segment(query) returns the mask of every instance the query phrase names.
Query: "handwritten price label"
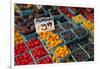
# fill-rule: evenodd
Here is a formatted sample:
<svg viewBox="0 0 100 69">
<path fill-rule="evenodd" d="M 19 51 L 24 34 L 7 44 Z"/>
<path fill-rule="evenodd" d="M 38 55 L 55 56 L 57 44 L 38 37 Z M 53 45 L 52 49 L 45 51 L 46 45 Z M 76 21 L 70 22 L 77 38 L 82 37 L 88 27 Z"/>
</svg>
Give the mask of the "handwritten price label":
<svg viewBox="0 0 100 69">
<path fill-rule="evenodd" d="M 36 32 L 43 32 L 48 31 L 55 30 L 54 23 L 53 19 L 50 17 L 42 17 L 44 18 L 40 18 L 34 19 L 35 26 L 36 28 Z"/>
</svg>

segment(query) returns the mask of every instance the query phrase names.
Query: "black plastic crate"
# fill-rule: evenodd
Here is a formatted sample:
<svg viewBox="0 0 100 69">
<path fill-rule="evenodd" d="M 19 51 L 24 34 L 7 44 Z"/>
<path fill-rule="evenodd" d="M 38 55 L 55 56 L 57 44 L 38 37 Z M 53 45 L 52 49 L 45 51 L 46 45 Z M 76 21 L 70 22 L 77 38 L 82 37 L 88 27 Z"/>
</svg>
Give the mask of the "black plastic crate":
<svg viewBox="0 0 100 69">
<path fill-rule="evenodd" d="M 80 40 L 88 36 L 88 31 L 80 25 L 78 26 L 77 27 L 73 29 L 73 31 L 76 35 L 78 38 L 78 40 Z"/>
<path fill-rule="evenodd" d="M 74 28 L 73 24 L 68 22 L 66 22 L 60 25 L 66 30 Z"/>
<path fill-rule="evenodd" d="M 85 38 L 83 39 L 78 41 L 79 44 L 83 47 L 91 42 L 87 39 L 89 38 Z"/>
<path fill-rule="evenodd" d="M 63 15 L 59 16 L 61 17 L 56 18 L 61 24 L 67 22 L 69 19 Z"/>
<path fill-rule="evenodd" d="M 47 13 L 50 9 L 52 9 L 56 8 L 54 6 L 44 5 L 43 7 Z"/>
<path fill-rule="evenodd" d="M 51 31 L 54 33 L 58 34 L 63 31 L 65 30 L 61 27 L 61 26 L 57 24 L 56 26 L 55 24 L 55 30 Z"/>
<path fill-rule="evenodd" d="M 67 30 L 60 33 L 60 34 L 65 44 L 68 44 L 73 42 L 77 39 L 76 36 L 72 31 L 73 30 Z"/>
<path fill-rule="evenodd" d="M 89 44 L 84 47 L 84 48 L 90 56 L 90 57 L 94 57 L 94 45 L 90 43 Z"/>
<path fill-rule="evenodd" d="M 78 50 L 73 52 L 72 55 L 75 60 L 76 61 L 80 62 L 81 61 L 87 61 L 90 57 L 88 53 L 82 49 L 80 49 Z"/>
<path fill-rule="evenodd" d="M 94 57 L 90 57 L 87 61 L 94 61 Z"/>
<path fill-rule="evenodd" d="M 72 52 L 80 48 L 79 44 L 76 42 L 74 42 L 70 44 L 66 44 L 66 45 Z"/>
</svg>

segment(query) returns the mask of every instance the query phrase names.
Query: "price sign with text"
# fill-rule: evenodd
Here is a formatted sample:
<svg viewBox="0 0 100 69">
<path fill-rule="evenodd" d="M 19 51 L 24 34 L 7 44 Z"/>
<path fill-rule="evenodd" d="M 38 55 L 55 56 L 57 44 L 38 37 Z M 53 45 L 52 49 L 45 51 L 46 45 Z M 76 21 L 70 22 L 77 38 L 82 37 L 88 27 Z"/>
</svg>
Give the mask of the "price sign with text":
<svg viewBox="0 0 100 69">
<path fill-rule="evenodd" d="M 44 18 L 40 18 L 34 19 L 35 26 L 36 28 L 36 32 L 43 32 L 48 31 L 55 30 L 54 23 L 53 19 L 50 17 L 42 17 Z"/>
</svg>

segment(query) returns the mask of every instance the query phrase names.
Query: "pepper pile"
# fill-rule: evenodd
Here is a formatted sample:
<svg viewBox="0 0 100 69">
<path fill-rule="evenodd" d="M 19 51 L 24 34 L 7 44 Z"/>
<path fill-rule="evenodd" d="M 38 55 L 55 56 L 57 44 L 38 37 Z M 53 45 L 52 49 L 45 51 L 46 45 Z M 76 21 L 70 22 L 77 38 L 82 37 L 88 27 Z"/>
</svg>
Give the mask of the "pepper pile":
<svg viewBox="0 0 100 69">
<path fill-rule="evenodd" d="M 28 50 L 28 49 L 25 44 L 26 43 L 19 43 L 21 44 L 16 44 L 14 48 L 15 50 L 15 55 L 21 54 L 22 53 Z"/>
<path fill-rule="evenodd" d="M 15 40 L 14 38 L 15 45 L 18 44 L 22 43 L 23 41 L 22 37 L 20 35 L 16 30 L 14 36 Z"/>
<path fill-rule="evenodd" d="M 94 32 L 94 23 L 93 23 L 89 20 L 85 20 L 83 23 L 83 25 L 86 29 L 92 31 L 90 32 Z"/>
<path fill-rule="evenodd" d="M 56 63 L 59 63 L 59 61 L 55 55 L 53 55 L 51 56 L 52 60 Z"/>
<path fill-rule="evenodd" d="M 20 56 L 15 57 L 16 65 L 25 65 L 30 64 L 34 64 L 34 62 L 31 56 L 27 51 L 26 53 L 24 53 Z"/>
<path fill-rule="evenodd" d="M 52 32 L 40 32 L 39 34 L 38 32 L 40 39 L 45 40 L 46 38 L 51 36 L 52 34 Z"/>
<path fill-rule="evenodd" d="M 72 18 L 76 23 L 82 23 L 84 20 L 82 16 L 82 14 L 81 16 L 80 14 Z"/>
<path fill-rule="evenodd" d="M 32 52 L 33 57 L 37 60 L 42 57 L 48 54 L 46 50 L 42 47 L 38 47 L 40 48 L 35 48 Z"/>
<path fill-rule="evenodd" d="M 35 48 L 36 47 L 42 46 L 42 44 L 40 40 L 36 38 L 34 38 L 27 41 L 28 48 L 29 47 L 31 49 Z"/>
<path fill-rule="evenodd" d="M 62 47 L 64 46 L 61 46 L 57 47 L 54 51 L 54 55 L 55 55 L 59 58 L 63 58 L 68 55 L 70 54 L 70 52 L 66 46 Z"/>
<path fill-rule="evenodd" d="M 55 48 L 53 47 L 57 46 L 62 43 L 62 41 L 57 34 L 52 34 L 52 36 L 46 38 L 46 42 L 50 49 Z"/>
<path fill-rule="evenodd" d="M 38 62 L 36 63 L 40 64 L 44 64 L 53 63 L 51 58 L 48 56 L 45 57 L 45 58 L 38 60 Z"/>
</svg>

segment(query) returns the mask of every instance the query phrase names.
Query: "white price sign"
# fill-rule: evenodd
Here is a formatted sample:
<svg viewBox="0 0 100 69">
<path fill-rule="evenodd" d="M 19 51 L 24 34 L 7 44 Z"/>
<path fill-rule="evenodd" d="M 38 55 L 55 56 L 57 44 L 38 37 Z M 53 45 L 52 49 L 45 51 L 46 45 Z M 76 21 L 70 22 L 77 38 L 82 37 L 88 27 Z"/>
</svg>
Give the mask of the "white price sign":
<svg viewBox="0 0 100 69">
<path fill-rule="evenodd" d="M 42 17 L 44 18 L 40 18 L 34 19 L 35 26 L 36 28 L 36 32 L 43 32 L 48 31 L 55 30 L 54 23 L 53 19 L 50 17 Z"/>
</svg>

